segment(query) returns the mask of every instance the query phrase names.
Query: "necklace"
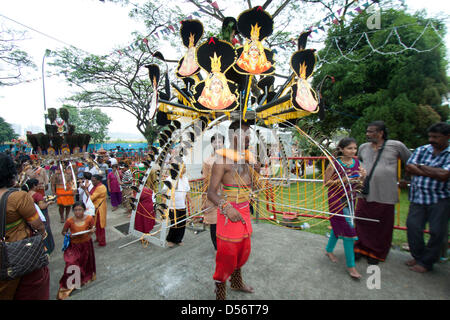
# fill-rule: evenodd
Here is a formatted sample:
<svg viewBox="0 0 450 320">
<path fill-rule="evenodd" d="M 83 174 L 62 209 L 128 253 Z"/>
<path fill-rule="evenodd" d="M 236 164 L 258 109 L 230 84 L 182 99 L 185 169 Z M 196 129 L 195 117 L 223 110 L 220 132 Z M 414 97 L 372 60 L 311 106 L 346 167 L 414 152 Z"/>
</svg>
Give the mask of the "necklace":
<svg viewBox="0 0 450 320">
<path fill-rule="evenodd" d="M 350 163 L 347 163 L 342 160 L 343 159 L 338 159 L 338 160 L 342 165 L 343 166 L 347 168 L 352 167 L 354 164 L 354 160 L 355 159 L 351 158 Z"/>
</svg>

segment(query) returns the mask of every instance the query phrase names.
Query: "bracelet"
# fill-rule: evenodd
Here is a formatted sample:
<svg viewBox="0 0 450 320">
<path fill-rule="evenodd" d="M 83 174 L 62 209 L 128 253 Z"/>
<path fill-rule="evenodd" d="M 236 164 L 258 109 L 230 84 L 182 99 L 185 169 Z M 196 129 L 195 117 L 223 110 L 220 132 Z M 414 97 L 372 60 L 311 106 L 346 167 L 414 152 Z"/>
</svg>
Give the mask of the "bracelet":
<svg viewBox="0 0 450 320">
<path fill-rule="evenodd" d="M 225 215 L 225 208 L 231 205 L 230 203 L 224 200 L 219 204 L 219 209 L 221 214 Z"/>
<path fill-rule="evenodd" d="M 227 208 L 231 206 L 232 205 L 228 202 L 227 202 L 222 206 L 221 210 L 222 214 L 226 215 L 225 214 L 226 207 Z"/>
<path fill-rule="evenodd" d="M 220 210 L 221 212 L 223 208 L 223 206 L 226 202 L 226 200 L 222 199 L 220 199 L 218 203 L 218 205 L 217 205 Z"/>
</svg>

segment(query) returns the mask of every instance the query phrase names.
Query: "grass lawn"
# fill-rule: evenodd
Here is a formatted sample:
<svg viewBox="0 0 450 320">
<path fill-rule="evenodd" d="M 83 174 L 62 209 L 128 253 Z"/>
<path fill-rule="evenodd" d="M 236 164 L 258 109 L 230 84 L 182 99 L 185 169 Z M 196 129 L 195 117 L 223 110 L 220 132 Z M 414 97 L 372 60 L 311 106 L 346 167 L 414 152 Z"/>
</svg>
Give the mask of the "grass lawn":
<svg viewBox="0 0 450 320">
<path fill-rule="evenodd" d="M 300 207 L 328 212 L 327 191 L 321 183 L 308 183 L 301 182 L 297 183 L 293 183 L 288 187 L 279 187 L 273 192 L 274 200 L 267 200 L 262 191 L 260 195 L 259 212 L 259 217 L 269 217 L 275 215 L 267 210 L 265 201 L 275 202 L 276 211 L 312 214 L 319 214 L 306 210 L 297 209 Z M 298 221 L 293 225 L 298 228 L 302 223 L 307 222 L 311 227 L 302 231 L 294 230 L 291 232 L 300 232 L 305 231 L 317 234 L 325 235 L 330 232 L 330 223 L 326 220 L 314 218 L 299 217 Z M 397 226 L 406 226 L 406 221 L 409 207 L 408 194 L 408 190 L 402 190 L 400 196 L 400 202 L 396 206 L 396 216 L 394 224 Z M 398 230 L 394 229 L 392 245 L 400 247 L 403 243 L 407 243 L 407 236 L 405 230 Z M 283 214 L 276 214 L 276 218 L 282 223 L 283 219 Z M 283 204 L 290 205 L 298 208 L 283 207 Z M 260 220 L 264 223 L 276 223 L 272 221 Z"/>
</svg>

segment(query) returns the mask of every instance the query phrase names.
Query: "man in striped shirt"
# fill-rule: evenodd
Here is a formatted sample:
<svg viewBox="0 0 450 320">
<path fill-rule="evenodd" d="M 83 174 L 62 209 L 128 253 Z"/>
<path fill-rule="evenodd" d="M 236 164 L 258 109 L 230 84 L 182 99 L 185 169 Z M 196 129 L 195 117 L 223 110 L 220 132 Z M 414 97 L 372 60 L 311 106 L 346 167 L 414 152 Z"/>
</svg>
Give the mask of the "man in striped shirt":
<svg viewBox="0 0 450 320">
<path fill-rule="evenodd" d="M 412 175 L 411 185 L 409 197 L 410 205 L 407 223 L 407 233 L 410 250 L 413 259 L 406 262 L 411 270 L 422 273 L 431 270 L 434 263 L 438 261 L 442 244 L 447 231 L 450 208 L 450 185 L 449 181 L 450 171 L 450 149 L 449 145 L 450 133 L 450 125 L 444 122 L 432 125 L 428 130 L 428 136 L 429 144 L 416 149 L 407 162 L 406 171 Z M 423 231 L 427 222 L 429 222 L 430 238 L 426 246 L 424 242 Z"/>
</svg>

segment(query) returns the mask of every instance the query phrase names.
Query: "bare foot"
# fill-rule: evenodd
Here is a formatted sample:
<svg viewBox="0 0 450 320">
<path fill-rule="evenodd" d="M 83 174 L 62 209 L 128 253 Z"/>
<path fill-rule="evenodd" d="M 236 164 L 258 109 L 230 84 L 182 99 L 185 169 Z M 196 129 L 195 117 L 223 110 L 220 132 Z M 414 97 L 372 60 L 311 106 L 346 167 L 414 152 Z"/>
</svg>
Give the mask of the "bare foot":
<svg viewBox="0 0 450 320">
<path fill-rule="evenodd" d="M 332 262 L 337 263 L 338 261 L 337 257 L 332 253 L 328 252 L 326 252 L 325 255 L 328 256 L 328 257 Z"/>
<path fill-rule="evenodd" d="M 420 273 L 425 273 L 429 271 L 424 267 L 418 264 L 415 265 L 409 268 L 412 272 L 413 271 Z"/>
<path fill-rule="evenodd" d="M 239 288 L 235 288 L 231 287 L 232 290 L 245 292 L 246 293 L 254 293 L 254 288 L 245 284 L 244 285 L 244 286 Z"/>
<path fill-rule="evenodd" d="M 356 269 L 357 268 L 351 267 L 353 268 L 348 268 L 349 275 L 354 279 L 358 280 L 362 277 Z"/>
<path fill-rule="evenodd" d="M 417 264 L 415 263 L 417 263 L 415 259 L 412 259 L 407 261 L 404 263 L 408 266 L 412 267 L 413 266 Z"/>
<path fill-rule="evenodd" d="M 170 248 L 174 247 L 175 245 L 175 243 L 171 242 L 167 242 L 167 246 Z"/>
</svg>

